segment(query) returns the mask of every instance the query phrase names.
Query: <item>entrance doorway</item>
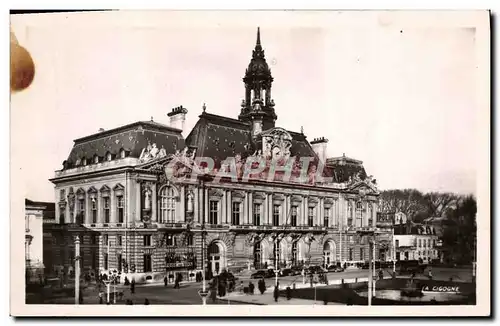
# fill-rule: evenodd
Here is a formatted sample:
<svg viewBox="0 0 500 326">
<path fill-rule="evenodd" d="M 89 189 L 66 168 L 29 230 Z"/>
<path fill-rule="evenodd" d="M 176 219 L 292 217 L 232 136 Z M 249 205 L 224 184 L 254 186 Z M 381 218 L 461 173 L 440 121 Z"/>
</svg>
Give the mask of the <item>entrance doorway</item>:
<svg viewBox="0 0 500 326">
<path fill-rule="evenodd" d="M 335 243 L 331 240 L 330 240 L 326 242 L 325 242 L 323 250 L 323 259 L 325 267 L 327 267 L 333 264 L 336 260 L 336 247 Z"/>
<path fill-rule="evenodd" d="M 208 248 L 208 267 L 210 272 L 214 275 L 218 275 L 222 270 L 226 268 L 225 263 L 225 254 L 224 249 L 221 243 L 217 242 L 212 242 Z"/>
<path fill-rule="evenodd" d="M 262 244 L 263 243 L 259 242 L 254 245 L 254 268 L 257 269 L 261 269 L 263 268 L 262 259 Z"/>
</svg>

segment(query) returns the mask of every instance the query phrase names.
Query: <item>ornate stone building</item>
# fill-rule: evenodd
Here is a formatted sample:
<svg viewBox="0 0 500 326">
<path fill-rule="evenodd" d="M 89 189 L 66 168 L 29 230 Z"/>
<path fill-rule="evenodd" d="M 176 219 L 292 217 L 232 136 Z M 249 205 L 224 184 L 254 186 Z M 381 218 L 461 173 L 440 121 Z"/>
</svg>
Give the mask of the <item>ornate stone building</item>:
<svg viewBox="0 0 500 326">
<path fill-rule="evenodd" d="M 57 220 L 64 225 L 66 237 L 82 235 L 83 268 L 99 270 L 115 269 L 149 278 L 162 278 L 166 272 L 202 270 L 202 261 L 206 259 L 207 269 L 216 274 L 223 269 L 260 268 L 278 265 L 353 263 L 368 260 L 368 242 L 356 234 L 359 229 L 376 226 L 378 193 L 375 180 L 366 174 L 362 162 L 346 157 L 326 158 L 327 139 L 319 138 L 309 142 L 303 132 L 293 132 L 276 126 L 277 118 L 274 101 L 271 94 L 273 78 L 265 58 L 258 31 L 256 45 L 244 77 L 244 97 L 238 119 L 207 113 L 205 105 L 197 123 L 185 139 L 182 135 L 187 110 L 181 107 L 171 110 L 169 126 L 152 121 L 139 122 L 77 139 L 68 158 L 53 179 L 57 205 Z"/>
</svg>

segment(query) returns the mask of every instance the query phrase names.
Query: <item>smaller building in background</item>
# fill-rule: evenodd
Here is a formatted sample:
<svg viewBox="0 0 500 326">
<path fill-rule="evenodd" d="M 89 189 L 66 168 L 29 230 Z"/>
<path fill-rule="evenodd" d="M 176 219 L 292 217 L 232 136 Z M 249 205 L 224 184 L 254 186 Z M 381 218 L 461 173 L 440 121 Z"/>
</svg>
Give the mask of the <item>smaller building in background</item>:
<svg viewBox="0 0 500 326">
<path fill-rule="evenodd" d="M 407 219 L 404 213 L 395 213 L 394 235 L 395 255 L 396 261 L 403 260 L 418 260 L 423 263 L 430 263 L 439 259 L 439 238 L 433 225 L 415 223 Z"/>
<path fill-rule="evenodd" d="M 25 199 L 25 255 L 26 277 L 26 282 L 28 283 L 41 282 L 44 278 L 44 235 L 43 228 L 44 220 L 50 220 L 55 218 L 55 204 L 48 202 L 39 202 Z"/>
</svg>

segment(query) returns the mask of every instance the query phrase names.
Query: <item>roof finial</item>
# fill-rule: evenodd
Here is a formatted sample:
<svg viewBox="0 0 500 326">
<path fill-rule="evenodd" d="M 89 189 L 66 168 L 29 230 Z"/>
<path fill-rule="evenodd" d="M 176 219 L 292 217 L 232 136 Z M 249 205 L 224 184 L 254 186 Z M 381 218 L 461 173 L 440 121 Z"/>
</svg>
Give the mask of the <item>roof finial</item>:
<svg viewBox="0 0 500 326">
<path fill-rule="evenodd" d="M 260 36 L 260 27 L 258 27 L 257 34 L 257 40 L 256 45 L 261 45 Z"/>
<path fill-rule="evenodd" d="M 301 129 L 301 134 L 304 134 L 304 129 L 302 125 L 301 127 L 300 131 Z"/>
<path fill-rule="evenodd" d="M 203 103 L 203 107 L 202 108 L 204 114 L 206 110 L 206 105 L 207 104 Z"/>
<path fill-rule="evenodd" d="M 153 122 L 153 116 L 151 116 L 151 122 Z"/>
</svg>

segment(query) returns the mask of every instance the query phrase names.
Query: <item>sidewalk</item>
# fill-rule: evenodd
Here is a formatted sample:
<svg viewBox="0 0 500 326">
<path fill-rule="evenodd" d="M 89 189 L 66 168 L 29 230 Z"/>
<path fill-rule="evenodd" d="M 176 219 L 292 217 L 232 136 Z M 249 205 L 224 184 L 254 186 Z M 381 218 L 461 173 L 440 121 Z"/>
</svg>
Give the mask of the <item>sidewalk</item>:
<svg viewBox="0 0 500 326">
<path fill-rule="evenodd" d="M 297 298 L 293 298 L 289 300 L 282 296 L 279 297 L 278 302 L 275 302 L 272 291 L 267 293 L 250 295 L 238 293 L 233 293 L 229 294 L 224 297 L 218 297 L 219 300 L 225 301 L 229 303 L 234 302 L 257 305 L 308 305 L 310 306 L 315 304 L 318 305 L 323 305 L 323 301 L 317 300 L 318 301 Z M 329 305 L 343 305 L 338 303 L 331 303 L 330 301 Z"/>
</svg>

